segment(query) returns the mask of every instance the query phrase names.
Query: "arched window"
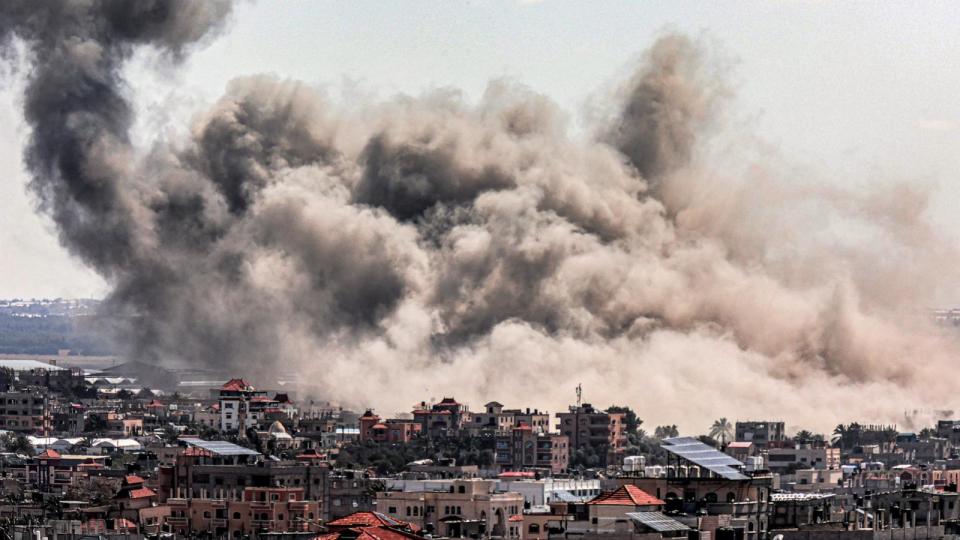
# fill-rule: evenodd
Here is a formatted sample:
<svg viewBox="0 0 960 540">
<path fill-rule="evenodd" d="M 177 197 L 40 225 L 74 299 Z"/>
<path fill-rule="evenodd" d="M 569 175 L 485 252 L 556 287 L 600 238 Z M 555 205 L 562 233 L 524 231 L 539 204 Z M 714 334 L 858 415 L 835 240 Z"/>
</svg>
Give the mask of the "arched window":
<svg viewBox="0 0 960 540">
<path fill-rule="evenodd" d="M 726 496 L 726 502 L 731 503 L 736 502 L 736 494 L 733 492 L 729 492 Z"/>
<path fill-rule="evenodd" d="M 716 493 L 710 492 L 712 493 L 707 493 L 704 498 L 706 503 L 710 504 L 719 502 L 718 501 L 718 497 Z"/>
<path fill-rule="evenodd" d="M 540 530 L 540 528 L 539 524 L 533 523 L 531 523 L 528 528 L 528 532 L 531 534 L 539 534 Z"/>
</svg>

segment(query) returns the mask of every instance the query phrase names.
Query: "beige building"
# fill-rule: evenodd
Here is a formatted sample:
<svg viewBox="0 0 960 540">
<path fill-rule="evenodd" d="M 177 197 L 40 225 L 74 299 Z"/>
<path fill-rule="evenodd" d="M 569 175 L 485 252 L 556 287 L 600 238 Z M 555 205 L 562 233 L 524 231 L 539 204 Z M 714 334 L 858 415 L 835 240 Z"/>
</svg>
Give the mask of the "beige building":
<svg viewBox="0 0 960 540">
<path fill-rule="evenodd" d="M 427 532 L 448 537 L 467 537 L 471 535 L 519 538 L 521 530 L 517 520 L 522 514 L 524 500 L 521 494 L 513 492 L 495 492 L 496 482 L 491 480 L 467 479 L 455 480 L 449 490 L 439 491 L 390 491 L 377 493 L 377 511 L 397 519 L 411 523 Z"/>
<path fill-rule="evenodd" d="M 796 448 L 772 448 L 768 449 L 767 464 L 769 469 L 773 472 L 783 473 L 790 469 L 805 469 L 832 470 L 840 468 L 841 460 L 839 448 L 815 448 L 808 445 L 802 445 Z"/>
</svg>

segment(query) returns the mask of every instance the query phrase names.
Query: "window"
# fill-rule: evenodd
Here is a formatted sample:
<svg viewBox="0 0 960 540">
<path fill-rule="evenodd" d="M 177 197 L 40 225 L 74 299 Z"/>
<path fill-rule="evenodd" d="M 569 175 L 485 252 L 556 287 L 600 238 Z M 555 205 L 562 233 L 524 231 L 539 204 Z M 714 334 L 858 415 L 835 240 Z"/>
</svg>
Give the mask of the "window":
<svg viewBox="0 0 960 540">
<path fill-rule="evenodd" d="M 391 514 L 395 514 L 397 513 L 396 508 L 397 507 L 391 506 L 389 507 L 388 508 L 388 513 Z"/>
<path fill-rule="evenodd" d="M 203 517 L 208 519 L 211 518 L 211 513 L 208 511 L 204 511 L 203 513 Z"/>
<path fill-rule="evenodd" d="M 462 485 L 458 487 L 458 492 L 462 494 L 466 493 L 465 492 L 465 487 L 466 486 Z"/>
<path fill-rule="evenodd" d="M 241 519 L 241 514 L 238 512 L 234 512 L 233 515 L 233 519 Z"/>
<path fill-rule="evenodd" d="M 408 517 L 412 515 L 412 511 L 410 506 L 406 506 L 405 509 L 406 516 Z"/>
</svg>

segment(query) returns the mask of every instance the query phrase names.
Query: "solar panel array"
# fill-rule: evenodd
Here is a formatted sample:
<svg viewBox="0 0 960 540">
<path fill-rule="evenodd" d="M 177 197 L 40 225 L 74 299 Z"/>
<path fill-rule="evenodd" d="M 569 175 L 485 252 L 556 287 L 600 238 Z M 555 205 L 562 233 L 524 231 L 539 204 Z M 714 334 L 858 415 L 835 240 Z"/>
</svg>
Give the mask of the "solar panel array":
<svg viewBox="0 0 960 540">
<path fill-rule="evenodd" d="M 216 455 L 225 456 L 255 456 L 260 454 L 252 449 L 247 448 L 225 441 L 210 441 L 195 439 L 190 439 L 185 441 L 189 445 L 198 447 L 211 452 Z"/>
<path fill-rule="evenodd" d="M 660 512 L 633 512 L 625 514 L 630 518 L 658 532 L 679 531 L 689 530 L 689 527 L 667 516 Z"/>
<path fill-rule="evenodd" d="M 750 478 L 738 471 L 744 465 L 739 461 L 696 439 L 689 437 L 680 437 L 676 438 L 664 439 L 662 447 L 670 453 L 710 471 L 719 476 L 731 480 L 745 480 Z"/>
</svg>

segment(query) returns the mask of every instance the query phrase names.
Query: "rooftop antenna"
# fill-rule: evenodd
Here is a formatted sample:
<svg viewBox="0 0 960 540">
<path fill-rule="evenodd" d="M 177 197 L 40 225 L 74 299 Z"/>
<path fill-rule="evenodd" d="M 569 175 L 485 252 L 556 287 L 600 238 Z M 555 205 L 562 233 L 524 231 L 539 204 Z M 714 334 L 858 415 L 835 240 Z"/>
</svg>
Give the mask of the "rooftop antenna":
<svg viewBox="0 0 960 540">
<path fill-rule="evenodd" d="M 577 407 L 580 407 L 581 403 L 582 391 L 582 383 L 578 383 L 577 388 L 576 386 Z"/>
</svg>

